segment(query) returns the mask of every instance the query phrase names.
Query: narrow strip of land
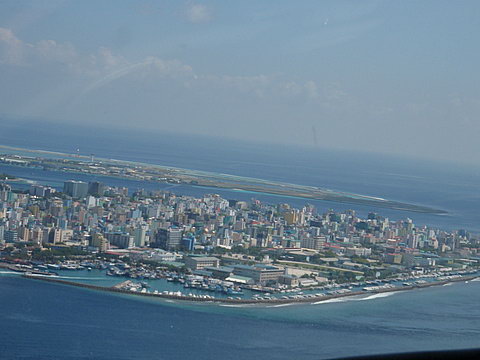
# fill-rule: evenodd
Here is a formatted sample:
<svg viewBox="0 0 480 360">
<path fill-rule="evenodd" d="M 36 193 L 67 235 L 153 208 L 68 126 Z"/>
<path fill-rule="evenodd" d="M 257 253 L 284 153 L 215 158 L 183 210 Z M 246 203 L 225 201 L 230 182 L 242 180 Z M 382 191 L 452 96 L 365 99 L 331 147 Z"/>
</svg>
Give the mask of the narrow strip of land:
<svg viewBox="0 0 480 360">
<path fill-rule="evenodd" d="M 426 206 L 395 201 L 372 196 L 330 190 L 315 186 L 301 185 L 233 175 L 194 170 L 128 161 L 100 158 L 90 158 L 80 155 L 12 147 L 0 145 L 0 149 L 5 150 L 4 155 L 0 154 L 0 163 L 22 166 L 31 166 L 48 170 L 116 177 L 135 180 L 186 185 L 217 189 L 224 189 L 299 198 L 370 206 L 423 213 L 440 214 L 445 214 L 446 211 Z"/>
</svg>

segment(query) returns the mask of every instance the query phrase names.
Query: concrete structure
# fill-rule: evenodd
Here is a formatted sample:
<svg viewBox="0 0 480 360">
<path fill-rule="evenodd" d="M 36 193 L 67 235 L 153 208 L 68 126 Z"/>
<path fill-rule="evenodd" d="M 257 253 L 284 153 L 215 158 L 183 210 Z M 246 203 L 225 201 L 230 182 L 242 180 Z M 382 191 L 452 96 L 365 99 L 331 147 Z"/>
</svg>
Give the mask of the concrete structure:
<svg viewBox="0 0 480 360">
<path fill-rule="evenodd" d="M 146 236 L 147 226 L 138 226 L 135 230 L 133 235 L 134 237 L 134 245 L 137 247 L 144 247 L 145 245 Z"/>
<path fill-rule="evenodd" d="M 85 198 L 88 192 L 88 184 L 84 182 L 80 181 L 70 180 L 65 182 L 64 181 L 64 185 L 63 192 L 66 194 L 75 198 Z"/>
<path fill-rule="evenodd" d="M 233 273 L 236 275 L 252 278 L 257 283 L 261 284 L 265 284 L 274 282 L 276 283 L 283 274 L 284 276 L 284 270 L 274 266 L 270 265 L 261 264 L 257 264 L 253 266 L 245 265 L 233 265 Z"/>
<path fill-rule="evenodd" d="M 17 230 L 5 230 L 4 233 L 4 241 L 7 243 L 13 243 L 18 241 L 18 234 Z"/>
<path fill-rule="evenodd" d="M 105 252 L 108 250 L 109 246 L 108 240 L 101 234 L 99 233 L 94 233 L 93 235 L 92 233 L 91 246 L 92 246 L 98 249 L 99 252 Z"/>
<path fill-rule="evenodd" d="M 116 232 L 118 233 L 105 233 L 105 236 L 109 243 L 116 246 L 120 248 L 124 248 L 125 249 L 134 247 L 134 237 L 127 233 L 120 233 Z"/>
<path fill-rule="evenodd" d="M 214 257 L 196 256 L 188 256 L 184 258 L 185 262 L 185 266 L 190 269 L 195 270 L 200 270 L 204 269 L 208 267 L 215 267 L 215 268 L 219 266 L 219 259 Z"/>
<path fill-rule="evenodd" d="M 171 227 L 167 228 L 162 228 L 158 230 L 156 234 L 155 241 L 152 245 L 155 247 L 159 247 L 168 250 L 177 250 L 181 248 L 182 242 L 183 230 L 179 228 Z"/>
<path fill-rule="evenodd" d="M 88 194 L 98 196 L 103 196 L 105 192 L 105 186 L 103 183 L 96 181 L 92 182 L 89 182 L 88 185 Z"/>
</svg>

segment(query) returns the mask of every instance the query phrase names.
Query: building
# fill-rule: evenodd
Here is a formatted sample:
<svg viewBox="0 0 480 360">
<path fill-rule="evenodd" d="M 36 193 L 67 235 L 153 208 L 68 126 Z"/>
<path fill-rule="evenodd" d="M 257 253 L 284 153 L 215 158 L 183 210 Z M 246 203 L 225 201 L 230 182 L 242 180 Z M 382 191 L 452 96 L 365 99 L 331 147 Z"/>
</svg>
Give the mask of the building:
<svg viewBox="0 0 480 360">
<path fill-rule="evenodd" d="M 349 247 L 345 249 L 345 255 L 350 256 L 355 256 L 366 257 L 370 255 L 371 255 L 371 250 L 370 248 L 356 247 Z"/>
<path fill-rule="evenodd" d="M 44 197 L 45 195 L 46 189 L 44 186 L 38 185 L 31 185 L 30 189 L 29 190 L 29 194 L 33 196 Z"/>
<path fill-rule="evenodd" d="M 265 284 L 278 282 L 279 278 L 284 274 L 284 270 L 274 266 L 270 265 L 261 264 L 257 264 L 253 266 L 247 265 L 233 265 L 233 274 L 236 275 L 252 278 L 256 283 L 265 285 Z"/>
<path fill-rule="evenodd" d="M 113 233 L 106 233 L 105 236 L 109 243 L 116 246 L 120 248 L 124 248 L 125 249 L 134 247 L 134 237 L 127 233 L 115 232 Z"/>
<path fill-rule="evenodd" d="M 387 253 L 385 256 L 385 262 L 391 264 L 401 264 L 402 262 L 402 254 L 396 253 Z"/>
<path fill-rule="evenodd" d="M 17 230 L 5 230 L 4 233 L 4 241 L 8 243 L 13 243 L 18 241 L 18 234 Z"/>
<path fill-rule="evenodd" d="M 289 211 L 284 214 L 285 222 L 286 220 L 287 225 L 292 225 L 296 223 L 297 223 L 298 219 L 297 212 L 293 211 Z"/>
<path fill-rule="evenodd" d="M 138 226 L 134 231 L 134 235 L 133 233 L 134 239 L 134 243 L 135 247 L 143 247 L 145 246 L 146 236 L 147 227 L 145 226 Z"/>
<path fill-rule="evenodd" d="M 91 242 L 91 246 L 97 248 L 99 252 L 105 252 L 108 250 L 109 246 L 108 240 L 104 238 L 105 237 L 101 234 L 99 233 L 95 233 L 92 235 Z"/>
<path fill-rule="evenodd" d="M 279 277 L 279 283 L 292 287 L 295 287 L 299 285 L 299 281 L 298 277 L 294 275 L 290 275 L 286 274 Z"/>
<path fill-rule="evenodd" d="M 187 236 L 182 239 L 182 248 L 187 251 L 192 251 L 194 250 L 195 242 L 195 238 L 192 236 Z"/>
<path fill-rule="evenodd" d="M 190 269 L 195 270 L 202 270 L 208 267 L 213 267 L 217 268 L 219 265 L 219 259 L 214 257 L 198 256 L 188 256 L 184 258 L 185 264 L 185 266 Z"/>
<path fill-rule="evenodd" d="M 80 181 L 70 180 L 65 182 L 64 181 L 64 185 L 63 192 L 68 195 L 75 198 L 85 198 L 88 193 L 88 184 L 84 182 Z"/>
<path fill-rule="evenodd" d="M 30 230 L 28 227 L 22 226 L 17 230 L 17 235 L 20 241 L 22 241 L 26 242 L 30 241 Z"/>
<path fill-rule="evenodd" d="M 105 193 L 105 186 L 103 183 L 96 181 L 92 182 L 89 182 L 88 185 L 88 193 L 89 195 L 98 196 L 103 196 Z"/>
<path fill-rule="evenodd" d="M 220 267 L 205 267 L 204 269 L 211 272 L 213 277 L 223 280 L 227 279 L 228 277 L 232 275 L 233 271 L 233 267 L 218 266 Z"/>
<path fill-rule="evenodd" d="M 48 234 L 48 236 L 47 238 L 49 243 L 54 244 L 60 243 L 62 239 L 61 237 L 61 233 L 62 233 L 61 229 L 56 228 L 52 228 L 47 230 Z"/>
<path fill-rule="evenodd" d="M 139 252 L 138 255 L 131 254 L 132 259 L 133 258 L 140 258 L 144 260 L 156 261 L 161 262 L 176 262 L 181 256 L 171 252 L 168 252 L 162 249 L 153 249 L 148 251 Z"/>
<path fill-rule="evenodd" d="M 183 230 L 179 228 L 173 227 L 167 228 L 162 228 L 157 231 L 155 238 L 155 242 L 153 243 L 153 247 L 159 247 L 168 250 L 177 250 L 181 248 L 182 244 Z"/>
<path fill-rule="evenodd" d="M 303 248 L 315 250 L 321 250 L 326 241 L 326 237 L 314 237 L 312 238 L 304 238 L 301 242 L 301 247 Z"/>
</svg>

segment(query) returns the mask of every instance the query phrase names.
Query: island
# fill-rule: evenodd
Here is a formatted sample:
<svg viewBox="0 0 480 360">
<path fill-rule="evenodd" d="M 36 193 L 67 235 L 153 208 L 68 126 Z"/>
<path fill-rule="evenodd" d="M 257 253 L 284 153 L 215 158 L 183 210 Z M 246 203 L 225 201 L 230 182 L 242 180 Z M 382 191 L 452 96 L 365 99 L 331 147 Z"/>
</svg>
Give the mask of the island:
<svg viewBox="0 0 480 360">
<path fill-rule="evenodd" d="M 186 169 L 150 164 L 120 160 L 99 158 L 77 154 L 71 154 L 39 150 L 34 150 L 5 146 L 0 146 L 4 153 L 0 155 L 0 163 L 22 166 L 30 166 L 48 170 L 116 177 L 144 181 L 177 184 L 182 184 L 210 189 L 225 189 L 316 200 L 321 200 L 342 203 L 377 207 L 414 212 L 434 214 L 447 214 L 445 210 L 433 208 L 428 206 L 400 202 L 377 197 L 325 189 L 321 187 L 301 185 L 233 175 Z"/>
</svg>

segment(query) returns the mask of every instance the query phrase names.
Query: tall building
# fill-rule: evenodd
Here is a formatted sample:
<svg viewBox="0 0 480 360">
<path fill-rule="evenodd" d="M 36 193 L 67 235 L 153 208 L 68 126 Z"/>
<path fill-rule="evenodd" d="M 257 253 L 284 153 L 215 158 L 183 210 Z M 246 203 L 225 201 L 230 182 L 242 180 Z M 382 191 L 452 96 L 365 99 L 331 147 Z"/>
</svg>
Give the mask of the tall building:
<svg viewBox="0 0 480 360">
<path fill-rule="evenodd" d="M 140 226 L 136 228 L 134 232 L 134 243 L 135 247 L 144 247 L 145 245 L 146 233 L 147 227 L 145 226 Z"/>
<path fill-rule="evenodd" d="M 105 252 L 108 250 L 109 246 L 108 240 L 101 234 L 99 233 L 93 233 L 92 235 L 91 242 L 91 246 L 95 247 L 97 248 L 99 252 Z"/>
<path fill-rule="evenodd" d="M 193 251 L 195 246 L 195 237 L 193 236 L 187 236 L 182 239 L 182 248 L 187 251 Z"/>
<path fill-rule="evenodd" d="M 287 225 L 291 225 L 295 224 L 298 220 L 297 212 L 293 211 L 291 211 L 284 214 L 285 222 L 286 220 Z"/>
<path fill-rule="evenodd" d="M 4 238 L 5 242 L 9 243 L 13 243 L 18 241 L 18 234 L 17 230 L 5 230 L 4 233 Z"/>
<path fill-rule="evenodd" d="M 169 250 L 175 250 L 180 249 L 182 244 L 183 230 L 179 228 L 171 227 L 167 228 L 158 229 L 155 239 L 154 247 L 158 247 L 163 248 Z"/>
<path fill-rule="evenodd" d="M 22 241 L 28 242 L 30 239 L 30 231 L 28 227 L 22 226 L 17 230 L 18 238 Z"/>
<path fill-rule="evenodd" d="M 56 244 L 60 243 L 62 240 L 62 230 L 57 228 L 52 228 L 49 232 L 49 243 Z"/>
<path fill-rule="evenodd" d="M 64 187 L 63 192 L 66 194 L 71 196 L 75 198 L 83 198 L 87 195 L 88 191 L 88 184 L 84 182 L 80 181 L 69 180 L 69 181 L 64 182 Z"/>
<path fill-rule="evenodd" d="M 35 196 L 44 197 L 46 188 L 44 186 L 38 185 L 31 185 L 29 192 L 30 195 Z"/>
<path fill-rule="evenodd" d="M 103 196 L 105 192 L 105 185 L 101 182 L 95 181 L 93 182 L 89 182 L 88 185 L 88 194 L 96 196 Z"/>
<path fill-rule="evenodd" d="M 0 225 L 0 244 L 3 244 L 5 242 L 4 239 L 4 235 L 5 227 L 2 225 Z"/>
</svg>

